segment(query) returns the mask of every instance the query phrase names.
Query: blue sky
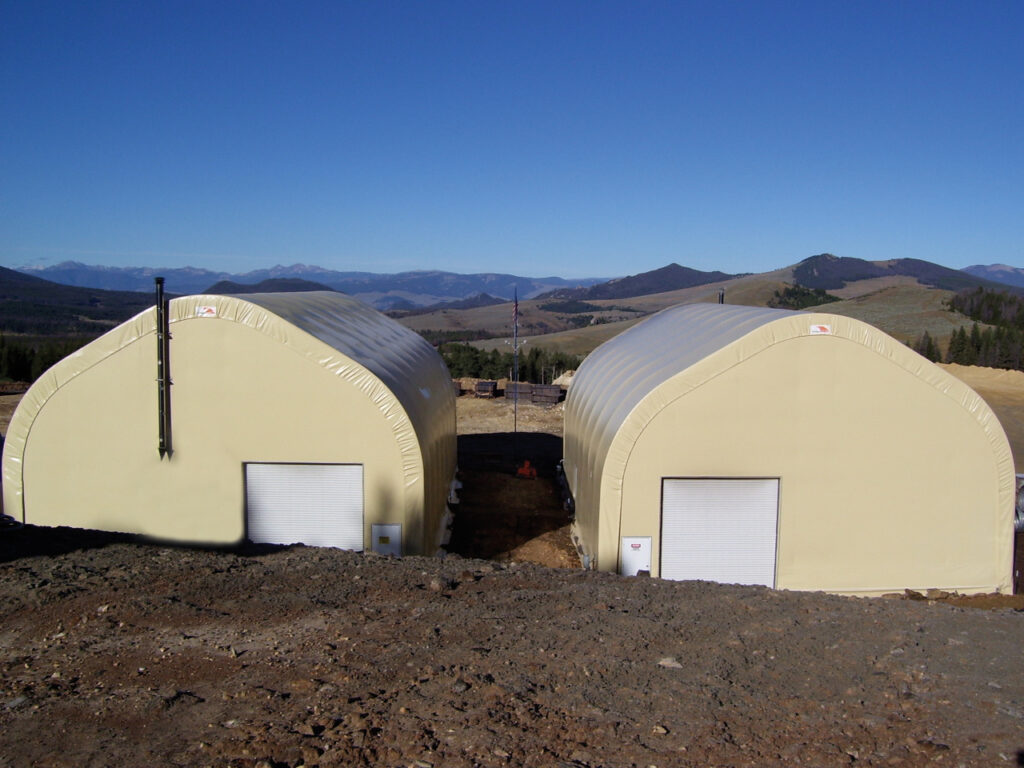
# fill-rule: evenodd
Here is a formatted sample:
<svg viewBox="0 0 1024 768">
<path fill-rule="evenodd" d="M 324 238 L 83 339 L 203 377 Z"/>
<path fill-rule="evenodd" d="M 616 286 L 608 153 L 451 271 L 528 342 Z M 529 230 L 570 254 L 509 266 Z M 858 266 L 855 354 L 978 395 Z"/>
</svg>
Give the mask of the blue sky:
<svg viewBox="0 0 1024 768">
<path fill-rule="evenodd" d="M 69 259 L 112 266 L 197 266 L 236 272 L 299 262 L 332 268 L 388 272 L 422 269 L 575 277 L 632 274 L 675 262 L 702 270 L 760 273 L 822 252 L 873 260 L 914 257 L 953 267 L 1001 262 L 1024 267 L 1024 3 L 1020 2 L 448 2 L 60 2 L 0 0 L 0 264 L 45 265 Z"/>
</svg>

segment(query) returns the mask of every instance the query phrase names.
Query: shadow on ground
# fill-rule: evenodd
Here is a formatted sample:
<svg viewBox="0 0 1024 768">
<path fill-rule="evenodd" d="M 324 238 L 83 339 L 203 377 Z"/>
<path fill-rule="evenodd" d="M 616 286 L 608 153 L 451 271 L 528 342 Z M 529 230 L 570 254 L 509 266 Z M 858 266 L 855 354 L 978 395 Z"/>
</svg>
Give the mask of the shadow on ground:
<svg viewBox="0 0 1024 768">
<path fill-rule="evenodd" d="M 53 528 L 30 526 L 7 528 L 0 531 L 0 563 L 10 562 L 22 558 L 40 556 L 55 556 L 83 550 L 98 549 L 117 543 L 138 542 L 138 537 L 116 533 L 59 527 Z"/>
<path fill-rule="evenodd" d="M 554 478 L 555 468 L 562 457 L 562 437 L 547 433 L 503 433 L 464 434 L 458 437 L 458 462 L 461 470 L 484 470 L 510 473 L 525 460 L 529 460 L 541 477 Z"/>
<path fill-rule="evenodd" d="M 0 563 L 12 562 L 20 559 L 40 556 L 51 557 L 81 551 L 102 549 L 111 545 L 126 543 L 152 547 L 233 552 L 244 557 L 259 557 L 297 546 L 289 545 L 255 543 L 244 541 L 234 546 L 170 541 L 134 534 L 112 532 L 66 527 L 45 527 L 27 525 L 0 529 Z"/>
<path fill-rule="evenodd" d="M 579 561 L 569 535 L 570 517 L 564 509 L 554 471 L 562 453 L 562 438 L 546 433 L 488 433 L 467 435 L 458 437 L 460 478 L 463 483 L 448 550 L 459 555 L 486 559 L 527 561 L 555 567 L 578 567 Z M 516 471 L 526 460 L 537 470 L 537 477 L 530 479 L 518 477 Z"/>
</svg>

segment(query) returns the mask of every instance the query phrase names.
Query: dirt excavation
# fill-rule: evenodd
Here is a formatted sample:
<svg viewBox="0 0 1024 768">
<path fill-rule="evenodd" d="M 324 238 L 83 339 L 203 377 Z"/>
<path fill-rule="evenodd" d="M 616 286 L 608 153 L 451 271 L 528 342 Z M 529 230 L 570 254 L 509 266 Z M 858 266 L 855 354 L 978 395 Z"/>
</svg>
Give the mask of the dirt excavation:
<svg viewBox="0 0 1024 768">
<path fill-rule="evenodd" d="M 461 498 L 448 557 L 395 558 L 300 546 L 214 550 L 149 543 L 113 534 L 30 527 L 0 535 L 0 766 L 87 766 L 456 766 L 819 766 L 1024 765 L 1024 602 L 948 599 L 861 599 L 579 571 L 551 471 L 560 449 L 561 408 L 520 405 L 514 437 L 509 403 L 461 397 L 459 403 Z M 539 470 L 536 479 L 513 476 L 526 459 Z"/>
</svg>

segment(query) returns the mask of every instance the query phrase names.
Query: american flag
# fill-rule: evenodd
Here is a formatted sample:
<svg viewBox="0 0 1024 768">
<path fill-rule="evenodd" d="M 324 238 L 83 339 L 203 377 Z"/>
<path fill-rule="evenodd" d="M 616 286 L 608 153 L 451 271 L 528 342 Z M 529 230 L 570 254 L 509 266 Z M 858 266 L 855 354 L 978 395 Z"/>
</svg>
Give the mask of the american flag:
<svg viewBox="0 0 1024 768">
<path fill-rule="evenodd" d="M 514 301 L 512 317 L 513 325 L 515 327 L 517 326 L 519 313 L 517 291 L 517 286 L 514 289 Z"/>
</svg>

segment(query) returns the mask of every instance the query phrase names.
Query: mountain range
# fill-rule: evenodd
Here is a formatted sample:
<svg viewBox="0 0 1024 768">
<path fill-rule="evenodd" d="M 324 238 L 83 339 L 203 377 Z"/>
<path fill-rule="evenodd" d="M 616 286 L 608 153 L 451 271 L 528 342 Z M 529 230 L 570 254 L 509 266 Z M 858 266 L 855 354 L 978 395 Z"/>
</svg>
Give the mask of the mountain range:
<svg viewBox="0 0 1024 768">
<path fill-rule="evenodd" d="M 153 304 L 154 295 L 130 291 L 109 291 L 63 285 L 17 271 L 0 267 L 0 332 L 52 335 L 99 335 Z"/>
<path fill-rule="evenodd" d="M 985 285 L 995 288 L 1000 281 L 993 278 L 994 272 L 974 274 L 941 266 L 930 262 L 916 259 L 899 259 L 874 262 L 825 254 L 820 254 L 800 262 L 793 271 L 795 283 L 811 289 L 836 290 L 851 282 L 868 279 L 891 277 L 912 277 L 923 285 L 953 291 Z"/>
<path fill-rule="evenodd" d="M 20 272 L 64 285 L 110 290 L 152 292 L 154 276 L 164 276 L 168 292 L 177 295 L 201 293 L 246 293 L 256 291 L 307 290 L 329 289 L 344 292 L 381 310 L 417 310 L 444 304 L 459 309 L 461 302 L 476 301 L 478 296 L 486 296 L 485 302 L 510 301 L 517 292 L 520 299 L 549 298 L 589 300 L 626 298 L 710 284 L 744 276 L 716 271 L 700 271 L 674 263 L 652 271 L 618 278 L 592 278 L 569 280 L 555 276 L 536 278 L 500 273 L 459 274 L 445 271 L 415 271 L 392 274 L 339 271 L 299 264 L 232 274 L 191 267 L 166 269 L 95 266 L 69 261 L 52 266 L 24 268 Z M 834 290 L 858 280 L 898 276 L 911 277 L 923 285 L 954 291 L 980 285 L 1024 288 L 1024 269 L 1001 264 L 975 265 L 960 271 L 917 259 L 871 261 L 820 253 L 791 266 L 793 281 L 808 288 Z"/>
<path fill-rule="evenodd" d="M 569 289 L 561 278 L 528 278 L 497 274 L 460 275 L 446 272 L 417 272 L 386 275 L 335 272 L 303 266 L 298 270 L 307 277 L 289 276 L 285 267 L 246 273 L 246 279 L 262 278 L 256 282 L 206 281 L 213 273 L 195 269 L 163 270 L 169 294 L 208 293 L 231 294 L 259 291 L 338 290 L 338 284 L 368 304 L 401 310 L 393 313 L 407 318 L 411 328 L 434 320 L 414 321 L 415 316 L 434 317 L 441 308 L 449 312 L 467 312 L 509 302 L 516 289 L 525 303 L 531 296 L 540 300 L 529 311 L 539 313 L 532 333 L 549 333 L 580 322 L 586 317 L 563 317 L 569 310 L 559 310 L 549 300 L 555 297 L 575 302 L 631 299 L 706 286 L 728 287 L 728 297 L 735 301 L 737 285 L 761 278 L 761 282 L 778 286 L 795 283 L 811 289 L 835 290 L 881 278 L 880 284 L 911 280 L 923 289 L 934 288 L 950 291 L 981 287 L 1024 295 L 1024 286 L 1014 285 L 1011 280 L 1024 280 L 1024 270 L 998 265 L 959 271 L 914 258 L 874 262 L 819 253 L 787 268 L 760 275 L 730 275 L 720 272 L 704 272 L 672 264 L 653 271 Z M 0 267 L 0 332 L 50 334 L 97 334 L 147 308 L 152 302 L 152 279 L 157 270 L 64 265 L 25 273 Z M 44 279 L 40 275 L 91 283 L 90 275 L 103 277 L 95 281 L 146 288 L 142 290 L 117 290 L 65 285 Z M 619 306 L 620 310 L 640 317 L 648 311 Z M 481 285 L 489 285 L 496 293 L 480 290 Z M 315 281 L 307 279 L 315 274 L 326 279 Z"/>
<path fill-rule="evenodd" d="M 673 263 L 664 267 L 648 272 L 621 278 L 614 279 L 588 287 L 562 288 L 543 294 L 540 298 L 575 299 L 584 300 L 625 298 L 693 287 L 731 279 L 739 276 L 716 271 L 710 272 L 700 271 Z"/>
<path fill-rule="evenodd" d="M 303 292 L 318 291 L 333 291 L 334 289 L 324 284 L 297 278 L 271 278 L 252 284 L 237 283 L 229 280 L 223 280 L 204 290 L 200 293 L 219 295 L 230 295 L 256 293 Z"/>
<path fill-rule="evenodd" d="M 1019 287 L 1024 287 L 1024 269 L 1001 264 L 991 265 L 974 265 L 964 268 L 963 271 L 974 276 L 993 281 Z"/>
<path fill-rule="evenodd" d="M 143 267 L 119 267 L 93 266 L 71 261 L 47 267 L 25 267 L 20 271 L 65 285 L 113 290 L 152 292 L 154 276 L 164 276 L 168 292 L 181 295 L 207 292 L 221 281 L 250 286 L 269 280 L 293 279 L 314 282 L 357 298 L 379 309 L 408 309 L 462 300 L 482 293 L 510 301 L 517 290 L 520 298 L 530 298 L 555 289 L 591 285 L 603 282 L 608 278 L 592 278 L 569 280 L 554 276 L 537 278 L 498 273 L 460 274 L 442 271 L 416 271 L 388 274 L 337 271 L 309 265 L 278 266 L 237 274 L 232 274 L 191 267 L 162 269 Z"/>
</svg>

